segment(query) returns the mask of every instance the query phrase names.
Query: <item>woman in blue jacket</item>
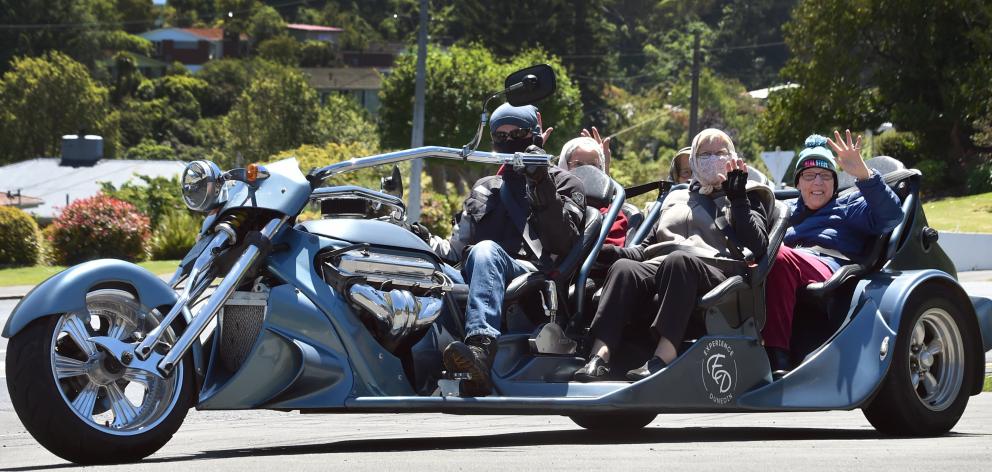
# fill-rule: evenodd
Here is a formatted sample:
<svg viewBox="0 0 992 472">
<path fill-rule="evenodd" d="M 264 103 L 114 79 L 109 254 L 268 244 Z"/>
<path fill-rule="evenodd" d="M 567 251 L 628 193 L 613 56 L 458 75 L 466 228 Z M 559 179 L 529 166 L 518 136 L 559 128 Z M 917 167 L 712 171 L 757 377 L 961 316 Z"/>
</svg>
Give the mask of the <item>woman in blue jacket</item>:
<svg viewBox="0 0 992 472">
<path fill-rule="evenodd" d="M 852 143 L 851 131 L 846 130 L 846 140 L 835 130 L 835 141 L 815 134 L 808 137 L 795 169 L 795 182 L 801 196 L 791 203 L 790 225 L 767 280 L 767 320 L 762 334 L 773 372 L 778 378 L 791 368 L 790 349 L 793 316 L 798 290 L 808 284 L 827 280 L 841 265 L 862 261 L 872 238 L 890 231 L 902 220 L 903 214 L 899 199 L 878 174 L 867 167 L 860 155 L 862 136 Z M 838 198 L 837 164 L 827 144 L 835 153 L 842 169 L 856 178 L 858 192 Z"/>
</svg>

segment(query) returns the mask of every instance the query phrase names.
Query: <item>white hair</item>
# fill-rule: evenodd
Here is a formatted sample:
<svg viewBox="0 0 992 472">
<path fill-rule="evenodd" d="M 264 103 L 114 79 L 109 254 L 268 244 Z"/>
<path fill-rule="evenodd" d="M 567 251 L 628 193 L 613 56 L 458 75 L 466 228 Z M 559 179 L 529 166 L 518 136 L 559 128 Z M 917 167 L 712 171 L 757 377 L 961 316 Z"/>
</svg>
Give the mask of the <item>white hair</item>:
<svg viewBox="0 0 992 472">
<path fill-rule="evenodd" d="M 561 150 L 558 163 L 558 167 L 568 170 L 568 164 L 574 151 L 583 146 L 589 146 L 596 151 L 597 158 L 597 167 L 601 170 L 605 171 L 605 156 L 602 149 L 602 145 L 592 138 L 583 136 L 572 139 L 565 143 Z"/>
</svg>

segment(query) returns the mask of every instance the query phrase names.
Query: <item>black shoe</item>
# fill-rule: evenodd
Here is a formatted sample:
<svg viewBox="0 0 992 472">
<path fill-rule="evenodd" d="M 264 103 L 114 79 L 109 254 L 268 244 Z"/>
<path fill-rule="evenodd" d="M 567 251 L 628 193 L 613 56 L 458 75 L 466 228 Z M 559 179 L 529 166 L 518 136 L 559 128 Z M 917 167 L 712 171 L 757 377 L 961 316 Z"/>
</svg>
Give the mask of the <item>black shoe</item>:
<svg viewBox="0 0 992 472">
<path fill-rule="evenodd" d="M 660 358 L 655 355 L 639 368 L 633 369 L 627 372 L 626 376 L 629 380 L 638 381 L 643 379 L 665 368 L 668 364 Z"/>
<path fill-rule="evenodd" d="M 766 347 L 766 351 L 771 369 L 772 373 L 772 378 L 777 381 L 786 375 L 791 370 L 792 366 L 791 356 L 790 352 L 784 349 L 771 347 Z"/>
<path fill-rule="evenodd" d="M 487 396 L 492 392 L 491 369 L 496 350 L 496 340 L 488 336 L 477 335 L 466 339 L 465 343 L 457 341 L 448 345 L 443 353 L 443 362 L 447 371 L 454 373 L 468 373 L 469 378 L 461 382 L 461 394 L 468 397 Z"/>
<path fill-rule="evenodd" d="M 580 382 L 591 382 L 607 380 L 610 372 L 610 368 L 607 362 L 597 355 L 591 358 L 585 365 L 573 374 L 573 380 Z"/>
</svg>

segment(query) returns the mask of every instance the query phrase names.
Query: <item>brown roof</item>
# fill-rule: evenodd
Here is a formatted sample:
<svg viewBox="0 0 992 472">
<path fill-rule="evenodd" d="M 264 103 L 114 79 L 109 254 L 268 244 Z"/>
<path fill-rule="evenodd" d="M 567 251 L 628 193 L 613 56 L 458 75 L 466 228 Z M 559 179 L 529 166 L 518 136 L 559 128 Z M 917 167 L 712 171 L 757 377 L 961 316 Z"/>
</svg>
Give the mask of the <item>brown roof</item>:
<svg viewBox="0 0 992 472">
<path fill-rule="evenodd" d="M 182 28 L 182 30 L 202 38 L 209 41 L 222 41 L 224 38 L 224 28 Z M 249 38 L 243 32 L 240 36 L 240 40 L 246 40 Z"/>
<path fill-rule="evenodd" d="M 301 70 L 309 76 L 309 84 L 317 90 L 377 90 L 381 89 L 382 78 L 381 74 L 376 68 L 302 68 Z"/>
</svg>

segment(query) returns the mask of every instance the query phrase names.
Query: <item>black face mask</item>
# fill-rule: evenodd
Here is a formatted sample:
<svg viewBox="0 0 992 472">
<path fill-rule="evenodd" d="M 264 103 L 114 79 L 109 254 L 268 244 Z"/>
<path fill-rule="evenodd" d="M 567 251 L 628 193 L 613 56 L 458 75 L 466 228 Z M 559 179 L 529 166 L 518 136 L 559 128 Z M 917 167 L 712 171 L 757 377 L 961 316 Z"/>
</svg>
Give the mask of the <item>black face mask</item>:
<svg viewBox="0 0 992 472">
<path fill-rule="evenodd" d="M 493 147 L 496 152 L 505 153 L 525 152 L 526 148 L 533 144 L 533 140 L 530 136 L 525 138 L 515 139 L 511 138 L 500 142 L 494 142 Z"/>
</svg>

